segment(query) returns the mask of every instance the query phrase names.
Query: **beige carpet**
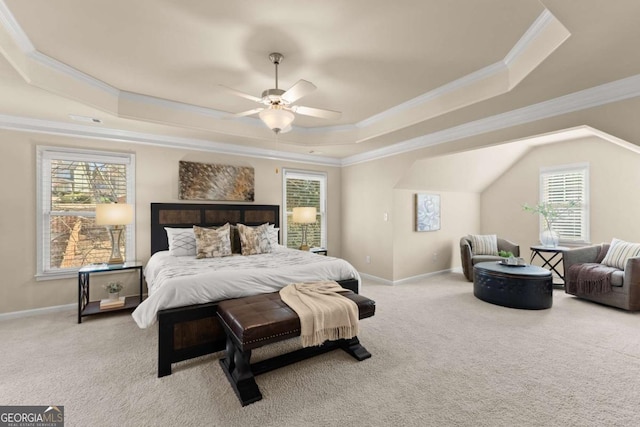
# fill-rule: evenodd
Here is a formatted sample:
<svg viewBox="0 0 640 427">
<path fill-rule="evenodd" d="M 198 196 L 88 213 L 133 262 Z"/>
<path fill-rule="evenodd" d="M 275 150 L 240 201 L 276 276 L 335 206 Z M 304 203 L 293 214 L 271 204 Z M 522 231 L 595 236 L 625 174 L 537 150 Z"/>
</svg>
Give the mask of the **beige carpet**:
<svg viewBox="0 0 640 427">
<path fill-rule="evenodd" d="M 365 282 L 362 293 L 377 301 L 377 315 L 362 322 L 360 339 L 374 357 L 359 363 L 340 350 L 256 377 L 264 399 L 242 409 L 217 362 L 217 357 L 209 356 L 180 364 L 171 376 L 156 379 L 156 329 L 139 330 L 127 313 L 89 319 L 79 326 L 73 311 L 0 322 L 0 338 L 2 343 L 0 405 L 64 405 L 66 426 L 344 426 L 633 426 L 640 425 L 640 313 L 634 314 L 576 299 L 554 289 L 554 308 L 541 311 L 514 310 L 485 303 L 473 297 L 472 284 L 464 281 L 461 274 L 448 274 L 394 287 Z M 258 358 L 296 346 L 290 342 L 253 353 Z"/>
</svg>

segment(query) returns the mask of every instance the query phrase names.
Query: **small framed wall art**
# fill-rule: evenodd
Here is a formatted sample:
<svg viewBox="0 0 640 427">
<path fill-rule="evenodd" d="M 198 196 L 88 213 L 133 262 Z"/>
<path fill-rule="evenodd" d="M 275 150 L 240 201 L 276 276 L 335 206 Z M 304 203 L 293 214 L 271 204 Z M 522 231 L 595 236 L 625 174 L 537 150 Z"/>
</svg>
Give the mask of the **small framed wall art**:
<svg viewBox="0 0 640 427">
<path fill-rule="evenodd" d="M 415 194 L 415 230 L 419 232 L 424 231 L 435 231 L 440 229 L 441 220 L 440 213 L 440 195 L 436 194 Z"/>
</svg>

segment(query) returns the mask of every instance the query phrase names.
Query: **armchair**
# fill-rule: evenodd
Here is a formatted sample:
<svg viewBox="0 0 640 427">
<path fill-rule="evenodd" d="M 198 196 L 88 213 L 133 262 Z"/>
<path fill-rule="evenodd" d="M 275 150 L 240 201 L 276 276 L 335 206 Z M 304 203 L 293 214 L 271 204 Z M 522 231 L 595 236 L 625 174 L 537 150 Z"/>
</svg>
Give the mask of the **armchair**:
<svg viewBox="0 0 640 427">
<path fill-rule="evenodd" d="M 640 257 L 631 258 L 627 260 L 623 270 L 615 269 L 611 276 L 611 291 L 601 293 L 585 292 L 571 285 L 577 281 L 575 270 L 570 271 L 571 265 L 590 263 L 600 264 L 610 247 L 608 243 L 579 248 L 575 248 L 563 251 L 563 262 L 565 281 L 565 293 L 599 303 L 631 311 L 640 310 Z"/>
<path fill-rule="evenodd" d="M 460 239 L 460 246 L 462 267 L 464 275 L 468 281 L 473 281 L 473 266 L 478 263 L 483 262 L 498 261 L 504 258 L 496 255 L 478 255 L 474 253 L 470 236 L 465 236 Z M 498 251 L 502 250 L 513 253 L 515 257 L 520 257 L 520 250 L 518 245 L 508 240 L 497 237 L 497 241 Z"/>
</svg>

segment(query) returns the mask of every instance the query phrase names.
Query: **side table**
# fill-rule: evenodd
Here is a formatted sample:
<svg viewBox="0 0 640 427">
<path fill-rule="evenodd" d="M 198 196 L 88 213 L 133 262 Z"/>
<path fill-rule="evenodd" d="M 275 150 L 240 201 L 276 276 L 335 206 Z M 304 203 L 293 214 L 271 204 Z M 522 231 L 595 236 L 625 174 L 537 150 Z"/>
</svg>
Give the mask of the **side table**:
<svg viewBox="0 0 640 427">
<path fill-rule="evenodd" d="M 564 285 L 564 275 L 556 268 L 563 259 L 562 252 L 569 249 L 568 247 L 558 246 L 554 247 L 540 246 L 530 246 L 531 253 L 530 264 L 533 264 L 534 259 L 537 257 L 542 261 L 541 267 L 549 269 L 553 273 L 554 273 L 561 279 Z"/>
<path fill-rule="evenodd" d="M 136 308 L 142 302 L 143 296 L 143 264 L 135 261 L 122 264 L 94 264 L 85 266 L 79 269 L 78 274 L 78 323 L 82 323 L 82 317 L 86 316 L 103 314 L 105 313 Z M 139 278 L 139 295 L 126 296 L 124 306 L 110 309 L 100 309 L 100 301 L 90 301 L 90 280 L 91 274 L 104 273 L 112 273 L 118 271 L 124 271 L 126 270 L 137 270 Z"/>
<path fill-rule="evenodd" d="M 328 253 L 327 249 L 318 247 L 316 248 L 312 248 L 311 247 L 310 252 L 321 255 L 325 255 L 325 257 Z"/>
</svg>

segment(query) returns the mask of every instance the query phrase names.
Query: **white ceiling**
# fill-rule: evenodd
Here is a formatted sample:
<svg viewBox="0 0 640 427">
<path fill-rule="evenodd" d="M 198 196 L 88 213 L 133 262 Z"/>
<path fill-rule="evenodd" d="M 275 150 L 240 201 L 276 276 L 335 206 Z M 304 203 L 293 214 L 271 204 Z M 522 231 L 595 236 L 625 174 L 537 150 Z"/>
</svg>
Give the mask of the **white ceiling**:
<svg viewBox="0 0 640 427">
<path fill-rule="evenodd" d="M 0 49 L 5 59 L 0 61 L 0 112 L 7 123 L 39 119 L 38 126 L 94 126 L 97 133 L 117 130 L 206 145 L 235 146 L 242 150 L 275 150 L 298 154 L 314 151 L 323 158 L 346 158 L 405 145 L 418 138 L 433 137 L 454 128 L 573 94 L 574 109 L 600 85 L 639 75 L 640 1 L 632 0 L 601 1 L 531 0 L 423 0 L 390 2 L 383 0 L 266 1 L 156 0 L 56 0 L 0 0 Z M 286 56 L 279 69 L 280 87 L 285 89 L 301 78 L 311 81 L 319 88 L 296 104 L 342 111 L 342 118 L 332 121 L 297 115 L 292 132 L 275 137 L 257 118 L 229 119 L 225 115 L 253 108 L 258 105 L 220 90 L 222 84 L 256 96 L 274 85 L 274 69 L 267 56 L 275 50 Z M 99 118 L 104 122 L 95 126 L 70 121 L 69 113 Z M 640 86 L 634 77 L 623 85 L 626 92 Z M 599 103 L 609 102 L 609 91 L 601 91 Z"/>
</svg>

